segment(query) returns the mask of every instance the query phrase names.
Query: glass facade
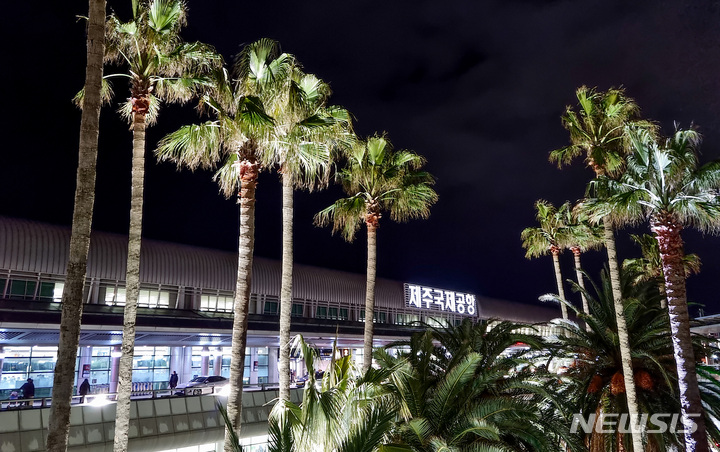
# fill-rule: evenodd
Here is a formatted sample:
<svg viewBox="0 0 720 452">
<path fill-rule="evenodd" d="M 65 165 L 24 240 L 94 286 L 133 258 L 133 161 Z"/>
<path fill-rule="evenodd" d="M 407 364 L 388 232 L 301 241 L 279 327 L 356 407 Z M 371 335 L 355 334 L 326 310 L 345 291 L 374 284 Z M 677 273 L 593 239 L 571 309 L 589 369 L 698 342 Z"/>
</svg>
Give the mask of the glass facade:
<svg viewBox="0 0 720 452">
<path fill-rule="evenodd" d="M 18 279 L 12 279 L 0 279 L 0 294 L 12 299 L 20 299 L 46 301 L 61 301 L 64 282 L 45 281 Z"/>
<path fill-rule="evenodd" d="M 257 368 L 258 384 L 269 383 L 269 375 L 268 371 L 269 367 L 269 352 L 268 347 L 257 347 Z"/>
<path fill-rule="evenodd" d="M 82 382 L 83 378 L 88 378 L 93 393 L 104 392 L 109 392 L 111 365 L 111 347 L 95 347 L 92 347 L 90 363 L 90 372 L 89 377 L 85 376 L 85 372 L 84 369 L 80 369 L 81 374 L 77 381 Z"/>
<path fill-rule="evenodd" d="M 171 286 L 162 286 L 150 287 L 146 284 L 140 291 L 137 305 L 142 308 L 162 308 L 197 309 L 208 312 L 229 313 L 233 312 L 234 298 L 231 292 L 218 290 L 208 292 L 200 288 L 184 288 L 182 297 L 178 298 L 180 288 Z M 0 290 L 5 298 L 61 302 L 64 282 L 36 277 L 15 277 L 9 278 L 6 274 L 0 281 Z M 360 306 L 344 306 L 323 301 L 304 299 L 294 299 L 291 308 L 291 315 L 295 317 L 364 322 L 364 308 Z M 97 296 L 88 297 L 88 303 L 98 303 L 114 306 L 124 306 L 126 301 L 126 288 L 119 282 L 113 283 L 101 282 L 97 286 Z M 411 309 L 397 309 L 390 312 L 386 310 L 375 311 L 374 322 L 408 325 L 415 321 L 433 321 L 432 316 L 428 316 Z M 279 299 L 274 296 L 252 293 L 249 309 L 250 314 L 279 315 Z M 441 320 L 456 324 L 465 317 L 461 316 L 441 317 Z"/>
<path fill-rule="evenodd" d="M 168 291 L 145 289 L 141 289 L 138 295 L 138 307 L 153 308 L 169 308 L 171 294 L 174 301 L 177 295 Z M 126 290 L 124 287 L 116 286 L 106 288 L 104 298 L 105 305 L 124 306 L 126 301 Z"/>
<path fill-rule="evenodd" d="M 212 295 L 201 295 L 200 311 L 232 312 L 233 310 L 234 300 L 232 296 Z"/>
<path fill-rule="evenodd" d="M 136 346 L 133 361 L 133 382 L 146 383 L 151 383 L 153 389 L 157 390 L 162 389 L 167 389 L 169 384 L 170 370 L 170 347 L 166 346 L 160 346 L 156 347 L 148 346 Z"/>
<path fill-rule="evenodd" d="M 269 314 L 274 315 L 278 314 L 278 302 L 272 301 L 266 301 L 265 300 L 263 313 L 265 314 Z"/>
<path fill-rule="evenodd" d="M 4 358 L 2 362 L 2 374 L 0 378 L 0 398 L 7 398 L 12 391 L 20 388 L 28 378 L 32 378 L 36 397 L 49 397 L 53 382 L 53 373 L 57 355 L 57 347 L 27 346 L 25 347 L 4 347 Z"/>
</svg>

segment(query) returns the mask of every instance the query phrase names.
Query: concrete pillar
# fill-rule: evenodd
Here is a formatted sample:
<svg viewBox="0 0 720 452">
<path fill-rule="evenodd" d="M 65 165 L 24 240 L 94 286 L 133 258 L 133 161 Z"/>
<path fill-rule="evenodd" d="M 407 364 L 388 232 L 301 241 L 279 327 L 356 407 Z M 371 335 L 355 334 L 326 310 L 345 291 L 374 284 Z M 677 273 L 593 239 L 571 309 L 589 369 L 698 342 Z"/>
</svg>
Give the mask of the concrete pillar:
<svg viewBox="0 0 720 452">
<path fill-rule="evenodd" d="M 216 375 L 219 376 L 221 375 L 222 363 L 222 348 L 218 346 L 218 350 L 214 353 L 216 353 L 214 358 L 212 375 Z"/>
<path fill-rule="evenodd" d="M 183 346 L 183 358 L 182 367 L 179 373 L 179 383 L 186 383 L 190 381 L 193 377 L 192 368 L 192 347 L 187 346 Z"/>
<path fill-rule="evenodd" d="M 363 358 L 362 353 L 358 353 L 363 351 L 363 349 L 353 348 L 351 349 L 352 361 L 354 364 L 358 369 L 362 369 L 363 363 Z"/>
<path fill-rule="evenodd" d="M 279 347 L 268 347 L 268 383 L 275 383 L 279 382 L 278 363 L 279 351 Z"/>
<path fill-rule="evenodd" d="M 200 372 L 202 376 L 207 376 L 209 373 L 209 358 L 210 354 L 209 347 L 205 346 L 202 348 L 201 357 L 201 370 Z"/>
<path fill-rule="evenodd" d="M 249 384 L 251 385 L 258 383 L 258 374 L 257 367 L 255 364 L 258 360 L 257 347 L 250 347 L 250 361 Z"/>
<path fill-rule="evenodd" d="M 122 354 L 120 346 L 113 346 L 111 350 L 111 363 L 110 370 L 109 393 L 116 393 L 117 391 L 120 358 Z"/>
<path fill-rule="evenodd" d="M 185 299 L 185 290 L 184 286 L 180 286 L 179 288 L 178 286 L 177 296 L 175 302 L 175 309 L 185 309 L 184 303 Z"/>
<path fill-rule="evenodd" d="M 170 367 L 169 371 L 171 376 L 173 371 L 178 372 L 179 382 L 182 377 L 183 355 L 184 347 L 180 346 L 171 346 L 170 349 Z"/>
<path fill-rule="evenodd" d="M 88 303 L 97 304 L 103 303 L 105 301 L 100 299 L 100 286 L 99 281 L 97 281 L 93 277 L 90 282 L 90 287 L 89 298 Z"/>
</svg>

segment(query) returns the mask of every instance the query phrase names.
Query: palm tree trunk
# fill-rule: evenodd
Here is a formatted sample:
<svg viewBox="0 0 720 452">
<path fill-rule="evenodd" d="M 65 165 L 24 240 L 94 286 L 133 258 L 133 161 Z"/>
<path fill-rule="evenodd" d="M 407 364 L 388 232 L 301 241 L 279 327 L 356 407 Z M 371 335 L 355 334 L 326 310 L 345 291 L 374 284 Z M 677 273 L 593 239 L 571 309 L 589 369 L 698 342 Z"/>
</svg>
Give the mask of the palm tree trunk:
<svg viewBox="0 0 720 452">
<path fill-rule="evenodd" d="M 283 228 L 282 239 L 283 243 L 282 260 L 282 268 L 280 300 L 280 335 L 279 364 L 278 368 L 279 374 L 279 401 L 289 401 L 290 397 L 290 352 L 289 348 L 290 338 L 292 302 L 293 249 L 293 186 L 292 175 L 285 167 L 282 172 L 283 220 Z"/>
<path fill-rule="evenodd" d="M 580 248 L 574 246 L 571 250 L 574 257 L 576 278 L 579 285 L 581 289 L 581 296 L 583 311 L 586 316 L 590 316 L 590 312 L 589 305 L 587 299 L 585 295 L 585 287 L 580 258 L 581 252 Z M 586 331 L 591 331 L 589 326 L 586 322 L 585 327 Z"/>
<path fill-rule="evenodd" d="M 631 351 L 629 344 L 629 339 L 623 305 L 620 281 L 620 273 L 616 249 L 613 229 L 609 222 L 603 220 L 605 245 L 607 250 L 613 301 L 618 333 L 618 337 L 626 394 L 628 413 L 632 422 L 634 422 L 638 415 L 638 408 L 632 363 Z M 633 428 L 631 432 L 634 452 L 643 452 L 642 433 Z"/>
<path fill-rule="evenodd" d="M 245 354 L 247 339 L 248 317 L 248 309 L 250 297 L 254 243 L 255 196 L 258 172 L 258 163 L 243 161 L 244 168 L 241 172 L 241 187 L 239 199 L 240 210 L 238 246 L 238 265 L 234 304 L 232 343 L 230 370 L 230 391 L 227 404 L 227 413 L 232 425 L 236 432 L 240 432 L 242 421 L 242 400 Z M 226 428 L 224 450 L 230 452 L 236 449 L 230 439 L 229 432 Z"/>
<path fill-rule="evenodd" d="M 128 450 L 128 441 L 130 409 L 130 400 L 132 385 L 132 372 L 134 353 L 137 307 L 139 295 L 139 284 L 142 220 L 143 209 L 145 136 L 146 122 L 144 113 L 133 113 L 133 146 L 130 220 L 126 278 L 126 300 L 124 310 L 123 336 L 121 348 L 121 356 L 119 361 L 114 448 L 114 452 L 123 452 Z"/>
<path fill-rule="evenodd" d="M 89 8 L 85 94 L 80 127 L 79 159 L 76 180 L 73 220 L 66 280 L 62 300 L 62 309 L 57 361 L 55 365 L 50 418 L 46 450 L 50 452 L 64 452 L 67 448 L 70 420 L 70 412 L 83 305 L 83 295 L 86 272 L 95 194 L 96 166 L 98 147 L 99 121 L 101 105 L 101 83 L 103 72 L 103 60 L 105 44 L 105 16 L 106 4 L 105 0 L 89 0 Z"/>
<path fill-rule="evenodd" d="M 687 451 L 705 452 L 709 449 L 696 371 L 696 364 L 692 344 L 686 292 L 685 273 L 683 261 L 684 252 L 682 239 L 680 235 L 682 227 L 676 224 L 669 218 L 652 219 L 651 229 L 658 241 L 663 270 L 675 359 L 677 368 L 682 420 L 685 430 L 685 442 Z M 696 429 L 691 433 L 693 422 Z"/>
<path fill-rule="evenodd" d="M 562 281 L 562 277 L 560 265 L 559 260 L 559 251 L 551 251 L 553 261 L 555 274 L 558 292 L 558 294 L 564 302 L 566 300 L 563 286 Z M 563 319 L 568 320 L 568 315 L 567 308 L 563 301 L 560 304 Z"/>
<path fill-rule="evenodd" d="M 373 330 L 375 295 L 376 267 L 377 263 L 376 259 L 377 247 L 376 238 L 377 230 L 377 226 L 370 223 L 366 223 L 367 229 L 367 262 L 366 285 L 365 321 L 364 334 L 364 344 L 363 371 L 367 372 L 372 364 L 373 338 Z"/>
</svg>

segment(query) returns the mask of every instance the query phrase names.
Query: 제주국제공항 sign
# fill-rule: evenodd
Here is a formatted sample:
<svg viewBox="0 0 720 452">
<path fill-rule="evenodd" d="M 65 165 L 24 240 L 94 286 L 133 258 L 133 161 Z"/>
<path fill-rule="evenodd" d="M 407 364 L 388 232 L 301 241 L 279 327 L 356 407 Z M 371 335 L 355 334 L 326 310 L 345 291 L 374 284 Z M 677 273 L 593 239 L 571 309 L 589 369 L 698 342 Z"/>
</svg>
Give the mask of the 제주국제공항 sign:
<svg viewBox="0 0 720 452">
<path fill-rule="evenodd" d="M 474 295 L 448 290 L 433 288 L 412 284 L 404 283 L 405 301 L 407 306 L 421 309 L 450 312 L 460 314 L 473 315 L 477 312 L 476 307 L 476 300 Z"/>
</svg>

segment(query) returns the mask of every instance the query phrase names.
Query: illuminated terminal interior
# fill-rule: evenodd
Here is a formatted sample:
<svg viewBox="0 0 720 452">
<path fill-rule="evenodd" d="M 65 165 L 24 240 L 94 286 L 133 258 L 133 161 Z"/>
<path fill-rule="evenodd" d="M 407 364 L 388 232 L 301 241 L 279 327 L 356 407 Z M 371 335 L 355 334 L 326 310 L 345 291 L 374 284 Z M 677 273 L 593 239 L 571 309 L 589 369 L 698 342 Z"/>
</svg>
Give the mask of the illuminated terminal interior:
<svg viewBox="0 0 720 452">
<path fill-rule="evenodd" d="M 133 377 L 135 387 L 162 389 L 167 387 L 170 373 L 177 371 L 181 384 L 198 375 L 229 375 L 233 297 L 237 260 L 234 253 L 144 239 L 141 258 L 141 280 Z M 58 341 L 59 309 L 68 255 L 70 228 L 0 217 L 0 355 L 0 400 L 29 377 L 34 379 L 37 397 L 49 396 Z M 88 266 L 82 329 L 77 361 L 77 383 L 88 377 L 93 393 L 115 392 L 125 297 L 124 277 L 128 237 L 98 232 L 92 235 Z M 413 322 L 459 323 L 465 317 L 480 319 L 497 318 L 531 323 L 544 322 L 558 315 L 553 308 L 491 299 L 464 292 L 378 278 L 374 318 L 376 347 L 405 338 L 418 328 Z M 302 334 L 308 342 L 316 345 L 328 361 L 334 341 L 343 353 L 352 355 L 358 364 L 362 362 L 365 291 L 365 275 L 295 264 L 293 285 L 292 334 Z M 247 385 L 277 384 L 280 266 L 278 261 L 255 257 L 253 268 L 249 329 L 244 376 Z M 292 359 L 292 377 L 299 378 L 306 372 L 300 359 Z M 551 334 L 550 327 L 542 327 L 542 334 Z"/>
</svg>

